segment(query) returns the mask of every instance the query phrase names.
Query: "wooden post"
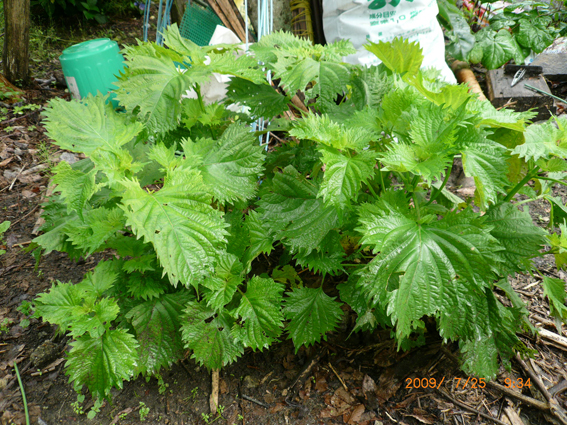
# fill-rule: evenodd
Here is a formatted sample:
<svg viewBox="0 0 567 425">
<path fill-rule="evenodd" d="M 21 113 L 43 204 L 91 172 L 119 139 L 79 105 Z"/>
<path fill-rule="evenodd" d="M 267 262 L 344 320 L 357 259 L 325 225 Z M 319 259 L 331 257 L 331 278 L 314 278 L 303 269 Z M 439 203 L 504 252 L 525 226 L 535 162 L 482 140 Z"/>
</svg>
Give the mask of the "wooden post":
<svg viewBox="0 0 567 425">
<path fill-rule="evenodd" d="M 30 17 L 30 0 L 4 0 L 5 29 L 4 40 L 4 47 L 2 59 L 4 76 L 14 84 L 16 81 L 27 82 L 29 78 L 29 39 Z"/>
<path fill-rule="evenodd" d="M 187 4 L 187 0 L 174 0 L 172 5 L 171 14 L 171 22 L 173 23 L 177 23 L 180 28 L 182 20 L 182 19 L 186 9 Z"/>
</svg>

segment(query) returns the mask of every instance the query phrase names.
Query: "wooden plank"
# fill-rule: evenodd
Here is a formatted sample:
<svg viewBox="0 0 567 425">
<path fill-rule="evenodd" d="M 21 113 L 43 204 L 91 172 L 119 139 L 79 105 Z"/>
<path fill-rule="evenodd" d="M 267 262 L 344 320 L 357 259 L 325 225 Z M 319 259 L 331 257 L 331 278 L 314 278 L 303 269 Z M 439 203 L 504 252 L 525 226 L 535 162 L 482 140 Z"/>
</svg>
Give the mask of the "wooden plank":
<svg viewBox="0 0 567 425">
<path fill-rule="evenodd" d="M 230 26 L 230 22 L 219 5 L 217 4 L 216 0 L 207 0 L 208 3 L 213 10 L 221 20 L 223 22 L 224 26 L 230 29 L 231 25 Z"/>
<path fill-rule="evenodd" d="M 241 41 L 245 42 L 246 39 L 244 26 L 238 20 L 237 16 L 241 16 L 237 9 L 235 14 L 229 2 L 229 0 L 216 0 L 220 7 L 222 8 L 225 15 L 229 20 L 231 24 L 230 30 L 231 28 L 241 40 Z M 237 7 L 234 5 L 235 9 Z"/>
<path fill-rule="evenodd" d="M 524 78 L 517 84 L 513 87 L 510 86 L 513 79 L 513 75 L 505 75 L 503 69 L 496 69 L 487 72 L 487 80 L 488 98 L 495 107 L 501 107 L 507 104 L 512 108 L 519 112 L 532 109 L 539 114 L 533 120 L 547 120 L 551 114 L 555 114 L 556 110 L 553 99 L 525 88 L 523 84 L 527 83 L 546 92 L 551 93 L 545 79 L 541 75 Z"/>
</svg>

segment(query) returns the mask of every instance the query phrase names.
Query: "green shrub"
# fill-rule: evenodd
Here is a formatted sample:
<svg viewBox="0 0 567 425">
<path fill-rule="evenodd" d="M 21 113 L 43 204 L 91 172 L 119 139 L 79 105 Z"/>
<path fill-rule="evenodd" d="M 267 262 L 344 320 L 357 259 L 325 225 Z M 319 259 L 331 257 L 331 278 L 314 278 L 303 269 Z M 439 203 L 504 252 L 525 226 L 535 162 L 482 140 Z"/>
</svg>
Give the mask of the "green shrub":
<svg viewBox="0 0 567 425">
<path fill-rule="evenodd" d="M 44 205 L 44 233 L 34 240 L 46 254 L 57 249 L 76 259 L 97 252 L 113 252 L 114 258 L 101 263 L 78 284 L 58 283 L 36 299 L 36 314 L 73 336 L 66 369 L 78 390 L 86 385 L 95 397 L 109 397 L 110 389 L 139 374 L 152 375 L 182 359 L 188 347 L 197 362 L 215 370 L 236 360 L 246 349 L 263 350 L 286 335 L 298 348 L 318 342 L 338 326 L 346 302 L 358 316 L 355 330 L 372 330 L 379 326 L 391 327 L 402 349 L 424 340 L 426 317 L 434 320 L 443 339 L 460 342 L 464 371 L 493 379 L 501 361 L 526 348 L 515 333 L 527 324 L 527 310 L 508 282 L 509 275 L 532 270 L 531 260 L 548 243 L 558 256 L 565 255 L 565 234 L 546 237 L 547 232 L 533 224 L 528 211 L 511 202 L 520 191 L 535 199 L 552 199 L 549 190 L 554 184 L 565 184 L 566 118 L 541 126 L 525 126 L 532 114 L 498 110 L 469 94 L 466 87 L 442 85 L 433 71 L 419 71 L 423 56 L 417 45 L 400 40 L 366 46 L 384 62 L 379 67 L 363 68 L 342 63 L 342 57 L 355 51 L 347 41 L 317 47 L 284 32 L 266 36 L 252 48 L 255 56 L 236 56 L 237 46 L 199 47 L 181 37 L 175 25 L 164 34 L 167 48 L 146 42 L 125 50 L 128 66 L 118 85 L 117 98 L 127 112 L 118 114 L 102 97 L 88 97 L 84 102 L 53 100 L 45 113 L 48 133 L 59 148 L 85 154 L 88 158 L 70 166 L 63 161 L 54 170 L 58 192 Z M 287 111 L 295 92 L 303 91 L 311 111 L 294 120 L 273 119 L 271 129 L 287 142 L 266 151 L 248 125 L 256 115 L 271 119 Z M 475 199 L 463 200 L 444 189 L 455 157 L 461 157 L 466 174 L 476 180 Z M 201 88 L 215 73 L 232 75 L 225 102 L 204 104 Z M 565 319 L 563 282 L 546 278 L 543 284 L 559 318 Z M 267 255 L 279 255 L 279 265 L 263 274 L 250 272 Z M 304 284 L 293 268 L 306 268 L 320 277 Z M 279 93 L 264 78 L 268 68 L 288 95 Z M 336 298 L 328 275 L 344 275 Z M 552 224 L 564 219 L 564 205 L 553 210 Z M 196 90 L 196 99 L 179 99 L 190 89 Z M 536 190 L 526 185 L 529 180 L 537 181 Z"/>
</svg>

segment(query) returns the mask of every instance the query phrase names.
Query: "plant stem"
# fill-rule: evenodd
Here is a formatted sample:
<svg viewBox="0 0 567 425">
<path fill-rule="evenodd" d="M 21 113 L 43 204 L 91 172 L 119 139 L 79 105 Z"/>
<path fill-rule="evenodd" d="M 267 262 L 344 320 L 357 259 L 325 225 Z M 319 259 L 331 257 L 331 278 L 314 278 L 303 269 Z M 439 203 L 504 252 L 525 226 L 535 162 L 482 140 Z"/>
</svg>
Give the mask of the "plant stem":
<svg viewBox="0 0 567 425">
<path fill-rule="evenodd" d="M 416 209 L 417 215 L 417 217 L 418 221 L 419 221 L 421 217 L 420 214 L 419 202 L 414 193 L 413 199 L 414 205 Z"/>
<path fill-rule="evenodd" d="M 204 102 L 201 93 L 200 88 L 200 84 L 196 84 L 195 87 L 195 91 L 197 95 L 198 100 L 202 111 L 204 113 L 206 112 Z"/>
<path fill-rule="evenodd" d="M 425 204 L 427 206 L 431 204 L 437 197 L 442 191 L 444 188 L 452 171 L 453 163 L 452 161 L 451 164 L 440 187 L 439 189 L 435 188 L 434 187 L 434 192 L 430 197 L 429 201 Z"/>
<path fill-rule="evenodd" d="M 504 202 L 509 202 L 519 191 L 526 184 L 539 172 L 539 167 L 536 166 L 536 167 L 529 172 L 527 174 L 507 195 L 504 200 Z"/>
<path fill-rule="evenodd" d="M 382 168 L 380 162 L 378 162 L 379 166 L 379 171 L 381 186 L 381 192 L 384 192 L 385 190 L 385 186 L 383 177 L 381 169 Z"/>
<path fill-rule="evenodd" d="M 26 423 L 26 425 L 30 425 L 29 414 L 28 410 L 26 397 L 22 381 L 19 372 L 16 361 L 14 361 L 14 367 L 19 385 L 20 388 L 23 401 L 25 413 Z"/>
<path fill-rule="evenodd" d="M 373 188 L 372 187 L 370 182 L 368 182 L 367 186 L 370 191 L 375 198 L 378 199 L 378 197 Z"/>
</svg>

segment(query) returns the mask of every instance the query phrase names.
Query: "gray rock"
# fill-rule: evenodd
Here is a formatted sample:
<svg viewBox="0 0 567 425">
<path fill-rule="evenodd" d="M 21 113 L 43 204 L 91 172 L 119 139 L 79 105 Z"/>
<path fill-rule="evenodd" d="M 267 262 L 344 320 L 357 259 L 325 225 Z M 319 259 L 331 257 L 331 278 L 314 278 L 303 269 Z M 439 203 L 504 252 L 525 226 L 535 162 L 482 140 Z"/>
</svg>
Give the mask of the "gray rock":
<svg viewBox="0 0 567 425">
<path fill-rule="evenodd" d="M 41 345 L 32 352 L 30 358 L 34 367 L 41 369 L 42 367 L 46 366 L 52 362 L 58 357 L 60 353 L 60 349 L 57 345 L 50 341 L 44 341 Z"/>
<path fill-rule="evenodd" d="M 77 162 L 78 160 L 78 159 L 74 154 L 67 152 L 65 152 L 61 154 L 60 159 L 69 163 L 69 164 L 73 164 Z"/>
</svg>

